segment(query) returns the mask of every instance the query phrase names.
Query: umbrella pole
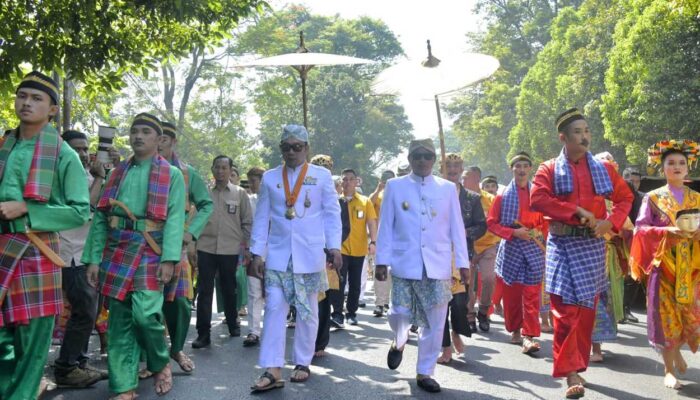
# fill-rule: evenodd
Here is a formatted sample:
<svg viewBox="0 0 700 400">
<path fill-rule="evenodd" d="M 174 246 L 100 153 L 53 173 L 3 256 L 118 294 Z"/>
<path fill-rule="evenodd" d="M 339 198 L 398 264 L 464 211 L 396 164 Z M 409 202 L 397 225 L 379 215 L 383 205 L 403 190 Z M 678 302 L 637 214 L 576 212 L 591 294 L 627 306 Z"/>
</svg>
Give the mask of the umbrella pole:
<svg viewBox="0 0 700 400">
<path fill-rule="evenodd" d="M 308 118 L 307 113 L 308 115 L 307 95 L 306 82 L 307 74 L 305 70 L 300 71 L 302 91 L 303 114 L 303 121 L 304 127 L 308 129 Z"/>
<path fill-rule="evenodd" d="M 440 106 L 439 102 L 438 95 L 434 96 L 437 115 L 439 130 L 439 138 L 441 154 L 440 171 L 444 175 L 446 169 L 445 160 L 445 142 L 444 137 L 443 126 L 441 116 Z"/>
</svg>

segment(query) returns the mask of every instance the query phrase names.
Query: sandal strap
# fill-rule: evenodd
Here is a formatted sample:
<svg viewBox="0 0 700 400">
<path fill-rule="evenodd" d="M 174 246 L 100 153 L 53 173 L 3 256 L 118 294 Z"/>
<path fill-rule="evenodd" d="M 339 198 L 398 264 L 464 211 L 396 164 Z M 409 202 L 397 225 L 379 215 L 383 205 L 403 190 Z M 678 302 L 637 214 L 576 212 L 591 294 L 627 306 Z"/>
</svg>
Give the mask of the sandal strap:
<svg viewBox="0 0 700 400">
<path fill-rule="evenodd" d="M 274 384 L 278 379 L 272 374 L 268 371 L 264 371 L 259 378 L 260 379 L 267 378 L 269 381 L 270 379 L 270 384 Z"/>
<path fill-rule="evenodd" d="M 296 365 L 294 369 L 294 371 L 302 371 L 308 373 L 306 374 L 310 374 L 310 370 L 308 366 L 300 365 Z"/>
</svg>

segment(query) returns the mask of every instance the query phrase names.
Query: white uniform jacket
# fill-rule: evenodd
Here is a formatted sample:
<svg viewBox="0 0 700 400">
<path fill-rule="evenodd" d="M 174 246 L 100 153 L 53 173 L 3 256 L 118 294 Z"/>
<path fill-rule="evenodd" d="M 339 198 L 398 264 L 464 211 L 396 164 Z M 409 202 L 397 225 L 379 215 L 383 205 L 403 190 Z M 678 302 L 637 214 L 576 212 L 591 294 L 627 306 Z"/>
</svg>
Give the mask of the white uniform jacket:
<svg viewBox="0 0 700 400">
<path fill-rule="evenodd" d="M 325 168 L 309 164 L 308 170 L 295 205 L 296 217 L 290 220 L 285 217 L 286 208 L 282 173 L 284 169 L 288 175 L 291 192 L 301 171 L 301 165 L 295 169 L 279 166 L 264 173 L 260 188 L 252 230 L 250 251 L 257 255 L 264 255 L 267 246 L 266 269 L 285 271 L 291 254 L 294 273 L 310 273 L 323 271 L 326 258 L 323 249 L 341 249 L 341 221 L 338 197 L 330 172 Z M 305 202 L 310 206 L 305 208 Z"/>
<path fill-rule="evenodd" d="M 392 275 L 406 279 L 421 280 L 424 265 L 428 278 L 444 280 L 451 279 L 452 253 L 454 248 L 455 264 L 457 268 L 469 268 L 466 235 L 456 188 L 452 182 L 432 175 L 422 178 L 413 173 L 402 177 L 391 179 L 386 184 L 382 205 L 377 244 L 376 265 L 391 265 Z"/>
</svg>

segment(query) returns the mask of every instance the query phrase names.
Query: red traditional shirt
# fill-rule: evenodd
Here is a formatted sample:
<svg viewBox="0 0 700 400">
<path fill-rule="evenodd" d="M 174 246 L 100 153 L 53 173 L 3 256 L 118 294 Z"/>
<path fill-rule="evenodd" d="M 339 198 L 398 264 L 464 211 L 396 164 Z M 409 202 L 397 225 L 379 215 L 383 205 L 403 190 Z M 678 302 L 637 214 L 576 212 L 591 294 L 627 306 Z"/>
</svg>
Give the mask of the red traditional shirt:
<svg viewBox="0 0 700 400">
<path fill-rule="evenodd" d="M 535 229 L 541 231 L 544 237 L 546 237 L 546 228 L 544 219 L 542 213 L 533 210 L 530 205 L 530 194 L 527 186 L 523 187 L 518 187 L 518 194 L 519 216 L 518 222 L 523 226 L 529 229 Z M 500 224 L 501 206 L 503 198 L 502 193 L 496 196 L 492 205 L 487 218 L 487 225 L 489 231 L 506 240 L 511 240 L 513 235 L 514 228 Z"/>
</svg>

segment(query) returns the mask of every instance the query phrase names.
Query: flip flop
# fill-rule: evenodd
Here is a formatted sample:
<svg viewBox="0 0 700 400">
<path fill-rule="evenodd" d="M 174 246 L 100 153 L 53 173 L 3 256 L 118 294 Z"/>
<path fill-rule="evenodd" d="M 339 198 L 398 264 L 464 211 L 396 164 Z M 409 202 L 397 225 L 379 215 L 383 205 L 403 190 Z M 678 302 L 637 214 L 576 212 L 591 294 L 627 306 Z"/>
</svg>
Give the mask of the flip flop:
<svg viewBox="0 0 700 400">
<path fill-rule="evenodd" d="M 300 365 L 296 365 L 293 371 L 293 375 L 289 378 L 291 382 L 300 383 L 305 382 L 310 378 L 311 374 L 310 369 L 306 366 Z M 304 372 L 306 373 L 306 377 L 302 378 L 296 378 L 295 373 L 299 371 Z"/>
<path fill-rule="evenodd" d="M 259 386 L 255 385 L 251 386 L 251 390 L 253 393 L 257 393 L 279 388 L 283 388 L 285 384 L 283 380 L 275 378 L 270 372 L 266 371 L 258 378 L 258 382 L 263 379 L 268 379 L 269 383 L 263 386 Z"/>
<path fill-rule="evenodd" d="M 194 371 L 195 367 L 194 363 L 189 356 L 188 356 L 183 352 L 179 352 L 171 355 L 170 356 L 179 366 L 184 373 L 190 373 Z"/>
</svg>

